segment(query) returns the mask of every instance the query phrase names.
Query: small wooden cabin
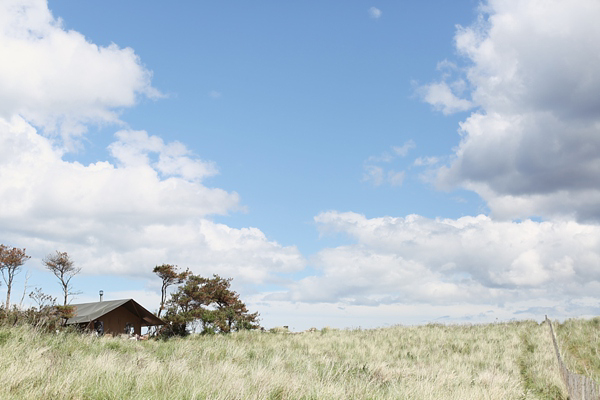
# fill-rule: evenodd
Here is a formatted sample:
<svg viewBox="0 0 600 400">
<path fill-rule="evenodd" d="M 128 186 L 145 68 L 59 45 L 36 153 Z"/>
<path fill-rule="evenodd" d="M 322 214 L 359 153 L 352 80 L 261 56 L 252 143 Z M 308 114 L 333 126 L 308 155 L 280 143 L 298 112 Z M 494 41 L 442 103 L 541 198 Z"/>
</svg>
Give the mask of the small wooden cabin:
<svg viewBox="0 0 600 400">
<path fill-rule="evenodd" d="M 66 325 L 79 325 L 82 329 L 94 330 L 101 334 L 107 333 L 115 335 L 124 334 L 134 334 L 141 335 L 141 326 L 149 326 L 164 325 L 165 323 L 132 299 L 122 299 L 124 300 L 103 301 L 91 303 L 72 304 L 75 308 L 75 316 L 67 320 Z"/>
</svg>

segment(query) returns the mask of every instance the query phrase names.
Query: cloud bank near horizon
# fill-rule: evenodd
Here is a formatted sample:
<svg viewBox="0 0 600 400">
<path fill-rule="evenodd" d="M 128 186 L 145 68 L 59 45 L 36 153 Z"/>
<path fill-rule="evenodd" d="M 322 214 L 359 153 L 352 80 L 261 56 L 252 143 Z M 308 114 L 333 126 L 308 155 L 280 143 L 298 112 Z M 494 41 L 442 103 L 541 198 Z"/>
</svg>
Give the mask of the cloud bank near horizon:
<svg viewBox="0 0 600 400">
<path fill-rule="evenodd" d="M 523 221 L 519 222 L 496 221 L 485 215 L 455 219 L 430 219 L 420 216 L 367 218 L 363 215 L 350 212 L 342 213 L 333 211 L 320 214 L 314 219 L 323 234 L 344 234 L 356 243 L 322 250 L 311 260 L 319 269 L 320 275 L 307 277 L 295 283 L 292 290 L 283 297 L 287 300 L 309 302 L 336 302 L 341 300 L 347 304 L 368 305 L 401 303 L 406 304 L 450 304 L 473 303 L 497 305 L 515 301 L 550 299 L 562 301 L 576 297 L 593 297 L 600 287 L 600 273 L 596 267 L 600 259 L 600 226 L 580 224 L 574 221 L 548 222 Z"/>
</svg>

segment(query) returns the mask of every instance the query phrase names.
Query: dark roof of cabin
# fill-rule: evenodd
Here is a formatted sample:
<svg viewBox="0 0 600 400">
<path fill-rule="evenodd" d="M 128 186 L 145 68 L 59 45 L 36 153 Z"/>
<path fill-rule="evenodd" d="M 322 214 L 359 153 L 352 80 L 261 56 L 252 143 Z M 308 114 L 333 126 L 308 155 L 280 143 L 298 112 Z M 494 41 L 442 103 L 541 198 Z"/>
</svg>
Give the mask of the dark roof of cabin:
<svg viewBox="0 0 600 400">
<path fill-rule="evenodd" d="M 164 325 L 165 323 L 132 299 L 124 299 L 122 300 L 116 300 L 77 304 L 72 304 L 75 308 L 75 317 L 67 319 L 67 325 L 73 324 L 86 323 L 93 321 L 110 312 L 122 306 L 126 308 L 128 311 L 142 319 L 142 325 L 145 326 Z"/>
</svg>

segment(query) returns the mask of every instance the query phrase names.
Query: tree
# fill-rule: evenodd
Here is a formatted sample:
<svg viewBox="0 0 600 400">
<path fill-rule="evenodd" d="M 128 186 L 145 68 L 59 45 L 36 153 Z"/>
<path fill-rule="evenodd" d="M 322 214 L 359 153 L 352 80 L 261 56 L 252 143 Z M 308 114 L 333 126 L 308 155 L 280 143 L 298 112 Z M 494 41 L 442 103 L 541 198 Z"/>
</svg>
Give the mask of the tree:
<svg viewBox="0 0 600 400">
<path fill-rule="evenodd" d="M 19 273 L 23 264 L 31 257 L 26 254 L 26 248 L 20 249 L 15 247 L 11 248 L 0 243 L 0 269 L 3 279 L 7 286 L 6 309 L 10 309 L 10 299 L 13 280 L 15 275 Z"/>
<path fill-rule="evenodd" d="M 202 333 L 227 333 L 247 329 L 259 329 L 258 319 L 259 313 L 249 313 L 246 306 L 240 299 L 238 294 L 230 288 L 231 278 L 226 279 L 214 274 L 212 278 L 205 278 L 198 275 L 190 274 L 183 285 L 171 295 L 165 319 L 169 324 L 172 333 L 178 335 L 184 335 L 199 322 L 202 326 Z"/>
<path fill-rule="evenodd" d="M 74 267 L 74 263 L 66 252 L 62 252 L 56 251 L 56 254 L 49 254 L 43 261 L 47 269 L 51 271 L 59 280 L 64 296 L 64 306 L 67 306 L 68 302 L 68 296 L 78 294 L 81 292 L 75 292 L 70 282 L 73 277 L 81 272 L 81 267 Z"/>
<path fill-rule="evenodd" d="M 28 295 L 38 306 L 38 311 L 41 311 L 48 307 L 54 307 L 55 305 L 56 299 L 50 295 L 43 293 L 41 288 L 36 288 Z"/>
<path fill-rule="evenodd" d="M 29 287 L 27 284 L 31 276 L 31 275 L 30 271 L 27 271 L 25 278 L 23 293 L 19 304 L 19 308 L 22 308 L 24 299 L 26 294 L 27 290 Z"/>
<path fill-rule="evenodd" d="M 177 272 L 178 267 L 174 265 L 168 264 L 161 264 L 163 265 L 157 266 L 153 269 L 153 273 L 157 274 L 161 278 L 162 282 L 161 291 L 161 298 L 160 307 L 157 314 L 157 317 L 160 318 L 161 313 L 164 309 L 168 287 L 172 285 L 178 285 L 185 281 L 185 280 L 190 274 L 189 269 L 183 272 Z"/>
</svg>

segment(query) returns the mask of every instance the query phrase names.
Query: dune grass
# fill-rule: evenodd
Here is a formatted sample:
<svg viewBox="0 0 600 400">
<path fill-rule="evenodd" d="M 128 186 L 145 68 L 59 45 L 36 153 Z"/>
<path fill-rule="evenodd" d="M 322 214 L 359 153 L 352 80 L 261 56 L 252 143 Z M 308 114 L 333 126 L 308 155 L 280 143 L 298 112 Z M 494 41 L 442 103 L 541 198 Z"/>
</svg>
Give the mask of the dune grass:
<svg viewBox="0 0 600 400">
<path fill-rule="evenodd" d="M 585 375 L 600 383 L 600 316 L 589 320 L 575 319 L 570 319 L 561 324 L 556 324 L 556 334 L 562 356 L 567 367 L 573 372 Z"/>
<path fill-rule="evenodd" d="M 47 334 L 26 326 L 0 329 L 0 398 L 5 399 L 459 399 L 566 399 L 567 395 L 560 379 L 547 326 L 527 321 L 484 325 L 431 325 L 412 327 L 401 326 L 374 330 L 335 330 L 298 334 L 281 334 L 254 332 L 241 332 L 223 336 L 196 336 L 166 341 L 133 341 L 107 337 L 99 338 L 73 333 Z"/>
</svg>

